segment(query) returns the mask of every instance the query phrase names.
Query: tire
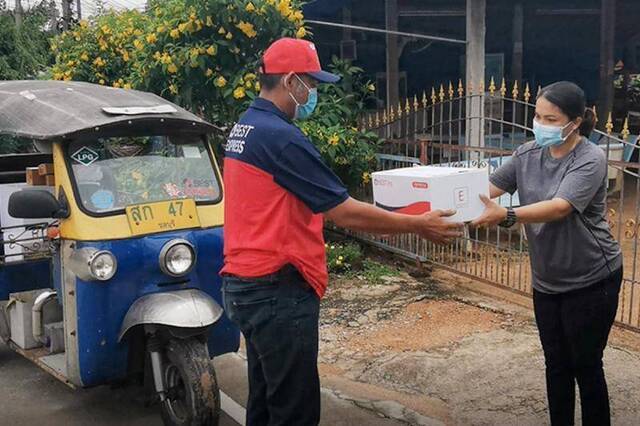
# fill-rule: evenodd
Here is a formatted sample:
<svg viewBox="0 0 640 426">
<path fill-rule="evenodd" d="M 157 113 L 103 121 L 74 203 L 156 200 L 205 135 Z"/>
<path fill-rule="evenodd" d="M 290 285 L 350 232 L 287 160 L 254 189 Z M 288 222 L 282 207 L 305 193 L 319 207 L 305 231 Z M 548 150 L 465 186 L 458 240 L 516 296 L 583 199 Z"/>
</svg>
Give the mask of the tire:
<svg viewBox="0 0 640 426">
<path fill-rule="evenodd" d="M 183 339 L 171 339 L 167 345 L 165 351 L 166 355 L 163 361 L 163 377 L 167 397 L 161 406 L 161 413 L 163 421 L 166 426 L 217 426 L 220 415 L 220 395 L 214 368 L 210 358 L 206 344 L 195 338 Z"/>
</svg>

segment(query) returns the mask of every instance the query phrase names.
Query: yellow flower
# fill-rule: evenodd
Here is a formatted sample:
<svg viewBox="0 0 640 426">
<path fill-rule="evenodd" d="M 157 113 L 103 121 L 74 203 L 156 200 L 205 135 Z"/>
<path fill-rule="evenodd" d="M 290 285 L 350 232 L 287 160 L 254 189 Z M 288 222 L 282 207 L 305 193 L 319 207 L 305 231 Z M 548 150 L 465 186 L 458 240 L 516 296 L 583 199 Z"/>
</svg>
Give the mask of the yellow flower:
<svg viewBox="0 0 640 426">
<path fill-rule="evenodd" d="M 81 60 L 84 61 L 88 61 L 89 59 L 89 57 L 87 53 L 85 52 L 83 52 L 80 57 Z"/>
<path fill-rule="evenodd" d="M 138 37 L 143 35 L 144 34 L 142 30 L 138 29 L 136 29 L 133 34 Z"/>
<path fill-rule="evenodd" d="M 148 43 L 153 44 L 157 42 L 157 38 L 156 34 L 152 33 L 152 34 L 147 35 L 146 40 Z"/>
<path fill-rule="evenodd" d="M 336 249 L 335 248 L 335 246 L 333 245 L 329 248 L 332 250 Z"/>
<path fill-rule="evenodd" d="M 302 21 L 304 18 L 304 16 L 302 12 L 300 11 L 295 11 L 293 15 L 296 21 Z"/>
<path fill-rule="evenodd" d="M 125 83 L 123 86 L 124 89 L 131 89 L 132 87 L 133 86 L 129 83 Z"/>
<path fill-rule="evenodd" d="M 335 264 L 336 262 L 336 266 L 337 264 L 338 266 L 342 265 L 342 261 L 340 260 L 336 260 Z"/>
<path fill-rule="evenodd" d="M 220 27 L 218 31 L 218 35 L 219 34 L 223 35 L 226 34 L 226 30 L 222 27 Z"/>
<path fill-rule="evenodd" d="M 83 28 L 87 28 L 88 26 L 88 22 L 85 20 L 81 20 L 80 23 L 80 27 Z"/>
<path fill-rule="evenodd" d="M 105 81 L 106 80 L 103 79 L 99 80 L 99 84 L 102 85 L 106 84 L 105 83 Z"/>
<path fill-rule="evenodd" d="M 296 37 L 300 39 L 304 38 L 305 37 L 307 33 L 305 27 L 301 27 L 297 30 L 296 35 Z"/>
<path fill-rule="evenodd" d="M 248 12 L 252 12 L 256 10 L 256 9 L 252 2 L 249 2 L 246 7 L 245 10 Z"/>
<path fill-rule="evenodd" d="M 111 33 L 110 29 L 107 25 L 103 25 L 101 28 L 102 33 L 106 35 Z"/>
<path fill-rule="evenodd" d="M 114 82 L 113 85 L 114 88 L 119 88 L 120 86 L 121 85 L 117 82 Z"/>
<path fill-rule="evenodd" d="M 373 92 L 373 91 L 377 90 L 376 89 L 374 84 L 369 84 L 368 86 L 368 90 Z"/>
<path fill-rule="evenodd" d="M 214 83 L 217 87 L 221 88 L 227 85 L 227 80 L 222 76 L 221 76 L 214 80 L 216 81 Z"/>
<path fill-rule="evenodd" d="M 94 60 L 93 64 L 97 67 L 102 67 L 106 64 L 104 60 L 100 57 L 98 57 Z"/>
<path fill-rule="evenodd" d="M 213 26 L 213 21 L 211 16 L 207 16 L 206 19 L 206 26 L 209 27 Z"/>
<path fill-rule="evenodd" d="M 127 62 L 129 61 L 130 57 L 128 52 L 127 51 L 123 51 L 122 56 L 124 61 Z"/>
<path fill-rule="evenodd" d="M 337 134 L 333 134 L 328 140 L 329 144 L 334 146 L 339 144 L 339 140 L 340 140 L 339 136 Z"/>
<path fill-rule="evenodd" d="M 232 38 L 233 37 L 231 32 L 228 32 L 225 37 L 227 40 L 231 40 Z"/>
<path fill-rule="evenodd" d="M 366 184 L 370 182 L 370 173 L 368 172 L 364 172 L 362 175 L 362 182 Z"/>
<path fill-rule="evenodd" d="M 344 259 L 344 257 L 343 256 L 339 256 L 338 259 L 338 260 L 343 261 Z"/>
<path fill-rule="evenodd" d="M 209 68 L 208 67 L 205 73 L 205 74 L 207 77 L 211 77 L 213 74 L 213 70 Z"/>
<path fill-rule="evenodd" d="M 281 14 L 285 18 L 292 14 L 293 12 L 290 5 L 290 0 L 280 0 L 277 6 L 277 9 Z"/>
<path fill-rule="evenodd" d="M 246 83 L 245 81 L 245 86 L 247 89 L 251 89 L 253 86 L 252 82 L 248 81 Z"/>
<path fill-rule="evenodd" d="M 187 30 L 188 24 L 186 23 L 181 23 L 180 25 L 179 23 L 178 30 L 182 33 L 183 33 Z"/>
<path fill-rule="evenodd" d="M 233 95 L 235 99 L 241 99 L 245 97 L 245 91 L 243 87 L 238 87 L 234 90 Z"/>
<path fill-rule="evenodd" d="M 177 72 L 178 70 L 175 64 L 171 63 L 167 68 L 167 71 L 171 74 L 173 74 Z"/>
<path fill-rule="evenodd" d="M 256 82 L 255 85 L 255 89 L 258 91 L 262 90 L 261 89 L 260 83 L 258 82 Z"/>
<path fill-rule="evenodd" d="M 252 81 L 256 79 L 256 75 L 253 73 L 248 73 L 244 76 L 244 80 L 247 81 Z"/>
<path fill-rule="evenodd" d="M 216 45 L 212 45 L 207 48 L 206 53 L 212 56 L 215 56 L 217 53 L 217 47 Z"/>
<path fill-rule="evenodd" d="M 157 33 L 160 34 L 164 33 L 166 31 L 166 27 L 163 25 L 161 25 L 157 27 Z"/>
<path fill-rule="evenodd" d="M 175 39 L 176 39 L 180 37 L 180 31 L 176 29 L 174 29 L 170 31 L 170 36 Z"/>
<path fill-rule="evenodd" d="M 178 89 L 177 89 L 176 85 L 172 84 L 169 87 L 169 89 L 172 94 L 176 94 L 178 93 Z"/>
</svg>

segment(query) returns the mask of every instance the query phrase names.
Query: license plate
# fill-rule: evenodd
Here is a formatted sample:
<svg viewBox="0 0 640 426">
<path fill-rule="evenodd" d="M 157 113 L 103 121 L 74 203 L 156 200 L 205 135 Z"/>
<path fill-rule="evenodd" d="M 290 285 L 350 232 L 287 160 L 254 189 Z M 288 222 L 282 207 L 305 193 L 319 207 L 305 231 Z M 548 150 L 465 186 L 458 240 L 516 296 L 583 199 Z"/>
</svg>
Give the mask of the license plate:
<svg viewBox="0 0 640 426">
<path fill-rule="evenodd" d="M 126 207 L 126 214 L 131 231 L 133 235 L 137 235 L 183 229 L 200 227 L 200 223 L 195 202 L 192 198 L 177 200 L 149 203 L 130 206 Z"/>
</svg>

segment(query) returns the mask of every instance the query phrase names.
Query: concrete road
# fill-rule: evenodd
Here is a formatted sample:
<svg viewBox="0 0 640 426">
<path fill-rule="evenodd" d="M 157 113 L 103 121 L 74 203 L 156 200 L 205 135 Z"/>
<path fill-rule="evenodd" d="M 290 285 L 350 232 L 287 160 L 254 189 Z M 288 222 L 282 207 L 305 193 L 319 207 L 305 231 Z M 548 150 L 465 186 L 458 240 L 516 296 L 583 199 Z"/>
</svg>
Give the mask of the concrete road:
<svg viewBox="0 0 640 426">
<path fill-rule="evenodd" d="M 36 366 L 0 343 L 0 425 L 25 426 L 41 425 L 45 426 L 101 426 L 111 425 L 142 426 L 162 424 L 157 406 L 145 407 L 138 395 L 140 389 L 113 389 L 102 387 L 74 391 L 47 374 Z M 242 408 L 245 404 L 247 392 L 246 367 L 243 359 L 234 353 L 218 358 L 215 362 L 221 389 L 231 399 L 223 398 L 223 409 L 232 414 L 224 413 L 220 423 L 221 426 L 235 426 L 239 424 L 231 416 L 242 418 Z M 376 426 L 399 425 L 399 423 L 358 407 L 352 403 L 342 400 L 327 392 L 323 392 L 323 402 L 322 425 L 359 425 Z"/>
</svg>

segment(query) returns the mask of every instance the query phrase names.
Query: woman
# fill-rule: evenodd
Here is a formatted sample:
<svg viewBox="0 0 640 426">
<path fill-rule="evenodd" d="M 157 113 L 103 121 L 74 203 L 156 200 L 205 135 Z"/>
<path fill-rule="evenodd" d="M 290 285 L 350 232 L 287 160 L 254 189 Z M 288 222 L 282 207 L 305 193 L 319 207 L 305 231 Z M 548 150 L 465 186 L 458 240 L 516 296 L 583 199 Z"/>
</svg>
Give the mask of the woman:
<svg viewBox="0 0 640 426">
<path fill-rule="evenodd" d="M 623 276 L 621 250 L 611 233 L 605 216 L 607 163 L 604 151 L 586 139 L 596 123 L 594 112 L 585 108 L 585 94 L 577 85 L 569 82 L 557 82 L 542 89 L 537 98 L 533 129 L 535 140 L 518 147 L 510 160 L 491 175 L 490 198 L 518 191 L 521 207 L 507 209 L 482 196 L 487 209 L 473 224 L 477 226 L 499 225 L 509 227 L 523 222 L 528 237 L 534 294 L 533 298 L 536 321 L 545 357 L 548 402 L 552 425 L 574 425 L 575 380 L 579 385 L 583 425 L 610 425 L 610 413 L 608 392 L 603 370 L 602 357 L 618 306 L 618 297 Z"/>
</svg>

